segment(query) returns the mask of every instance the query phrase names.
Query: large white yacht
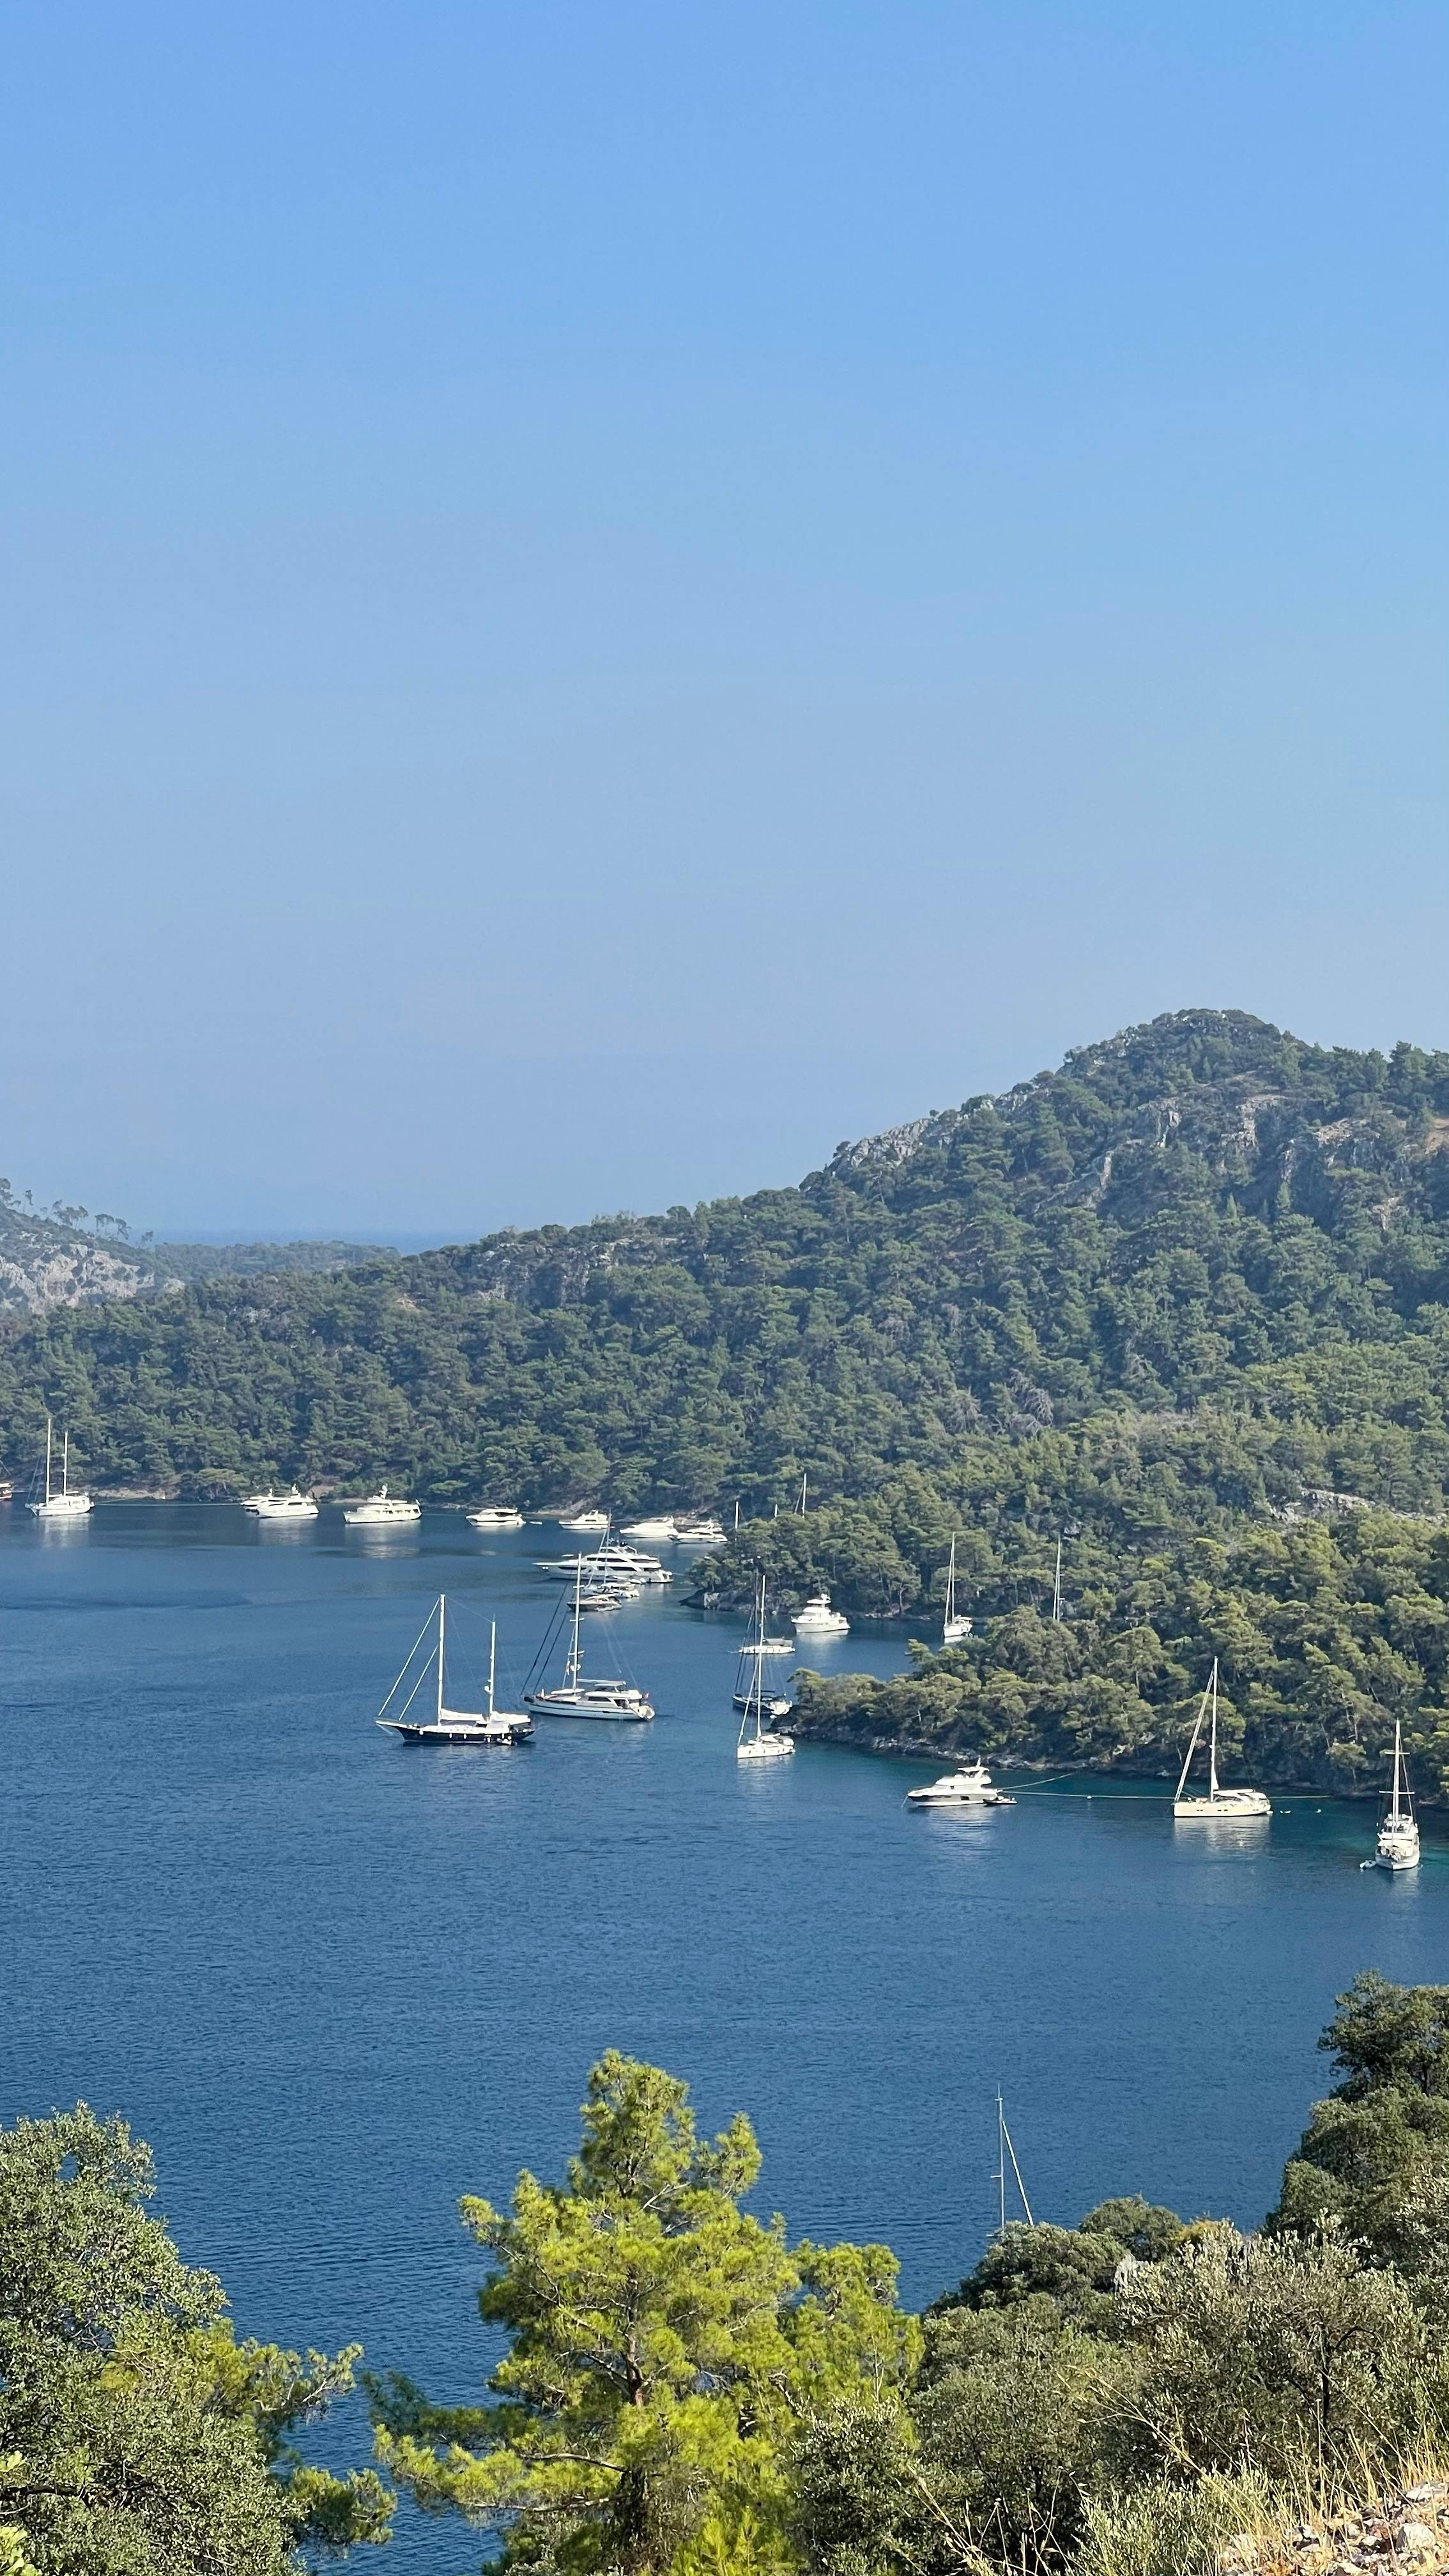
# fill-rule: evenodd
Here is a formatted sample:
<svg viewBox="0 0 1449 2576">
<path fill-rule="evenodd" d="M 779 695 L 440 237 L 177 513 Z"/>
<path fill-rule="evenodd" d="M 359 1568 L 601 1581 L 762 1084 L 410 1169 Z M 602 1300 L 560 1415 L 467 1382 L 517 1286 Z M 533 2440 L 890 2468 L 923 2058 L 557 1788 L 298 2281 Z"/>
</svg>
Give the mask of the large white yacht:
<svg viewBox="0 0 1449 2576">
<path fill-rule="evenodd" d="M 515 1529 L 524 1527 L 524 1515 L 515 1506 L 485 1505 L 468 1512 L 466 1516 L 469 1525 L 479 1529 Z"/>
<path fill-rule="evenodd" d="M 1420 1860 L 1419 1828 L 1413 1812 L 1413 1804 L 1403 1760 L 1400 1722 L 1396 1720 L 1390 1807 L 1379 1824 L 1374 1861 L 1362 1865 L 1397 1871 L 1416 1868 Z"/>
<path fill-rule="evenodd" d="M 627 1538 L 646 1539 L 669 1542 L 675 1540 L 678 1534 L 676 1520 L 670 1515 L 657 1515 L 644 1518 L 623 1526 L 623 1535 Z"/>
<path fill-rule="evenodd" d="M 269 1490 L 266 1494 L 252 1497 L 245 1507 L 262 1521 L 298 1523 L 318 1518 L 319 1507 L 315 1499 L 294 1487 L 285 1495 L 275 1495 Z"/>
<path fill-rule="evenodd" d="M 605 1532 L 609 1526 L 609 1516 L 603 1510 L 585 1509 L 562 1517 L 559 1525 L 566 1530 L 576 1533 Z"/>
<path fill-rule="evenodd" d="M 93 1507 L 90 1492 L 82 1490 L 72 1491 L 68 1483 L 68 1428 L 64 1436 L 60 1485 L 58 1490 L 54 1489 L 52 1471 L 53 1449 L 52 1417 L 46 1416 L 45 1496 L 30 1503 L 29 1508 L 35 1517 L 50 1522 L 76 1522 L 89 1515 Z"/>
<path fill-rule="evenodd" d="M 355 1527 L 393 1527 L 418 1523 L 421 1518 L 421 1505 L 415 1501 L 390 1496 L 385 1482 L 377 1494 L 345 1509 L 343 1516 L 345 1525 Z"/>
<path fill-rule="evenodd" d="M 398 1676 L 375 1722 L 386 1731 L 396 1732 L 406 1743 L 417 1745 L 472 1745 L 501 1750 L 530 1739 L 534 1732 L 533 1721 L 526 1713 L 499 1711 L 495 1705 L 496 1653 L 496 1622 L 490 1623 L 490 1647 L 485 1710 L 461 1711 L 446 1705 L 445 1678 L 446 1599 L 440 1595 L 435 1609 Z M 411 1690 L 395 1715 L 387 1714 L 412 1665 L 435 1614 L 437 1622 L 436 1644 L 419 1668 Z M 435 1689 L 425 1713 L 415 1717 L 410 1714 L 429 1668 L 435 1668 Z"/>
<path fill-rule="evenodd" d="M 1204 1691 L 1173 1802 L 1173 1813 L 1175 1821 L 1208 1821 L 1214 1819 L 1263 1818 L 1271 1815 L 1271 1803 L 1265 1792 L 1249 1786 L 1223 1787 L 1218 1780 L 1216 1762 L 1219 1663 L 1214 1657 L 1209 1684 Z M 1186 1784 L 1204 1720 L 1210 1707 L 1208 1788 L 1205 1793 L 1187 1793 Z"/>
<path fill-rule="evenodd" d="M 831 1606 L 828 1592 L 822 1590 L 807 1600 L 800 1611 L 793 1616 L 793 1625 L 798 1636 L 843 1636 L 849 1632 L 849 1622 L 846 1616 Z"/>
<path fill-rule="evenodd" d="M 675 1536 L 678 1544 L 717 1548 L 725 1543 L 726 1534 L 722 1525 L 714 1515 L 697 1515 L 676 1523 Z"/>
<path fill-rule="evenodd" d="M 989 1773 L 979 1760 L 907 1793 L 906 1803 L 918 1806 L 1007 1806 L 1015 1804 L 1010 1796 L 994 1787 Z"/>
<path fill-rule="evenodd" d="M 656 1715 L 648 1695 L 632 1683 L 618 1678 L 596 1679 L 584 1676 L 580 1643 L 580 1622 L 584 1599 L 583 1568 L 590 1560 L 581 1560 L 575 1575 L 570 1638 L 561 1683 L 550 1688 L 536 1687 L 546 1669 L 558 1633 L 562 1603 L 553 1615 L 523 1694 L 526 1708 L 544 1714 L 597 1719 L 648 1722 Z"/>
<path fill-rule="evenodd" d="M 602 1583 L 615 1580 L 651 1585 L 669 1584 L 673 1576 L 652 1553 L 631 1547 L 619 1541 L 605 1541 L 594 1551 L 558 1558 L 536 1560 L 542 1571 L 558 1579 L 572 1582 L 580 1572 L 586 1582 Z"/>
</svg>

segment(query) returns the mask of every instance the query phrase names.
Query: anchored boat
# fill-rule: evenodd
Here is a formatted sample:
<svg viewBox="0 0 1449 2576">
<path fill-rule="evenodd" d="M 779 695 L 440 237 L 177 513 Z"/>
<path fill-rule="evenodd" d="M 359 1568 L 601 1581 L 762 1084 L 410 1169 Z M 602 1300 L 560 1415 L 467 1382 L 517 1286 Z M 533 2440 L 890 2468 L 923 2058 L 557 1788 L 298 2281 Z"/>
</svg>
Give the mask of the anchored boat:
<svg viewBox="0 0 1449 2576">
<path fill-rule="evenodd" d="M 485 1711 L 461 1711 L 446 1705 L 445 1675 L 446 1597 L 442 1594 L 387 1697 L 376 1723 L 413 1745 L 475 1745 L 500 1750 L 528 1740 L 534 1733 L 533 1721 L 526 1713 L 501 1711 L 495 1705 L 496 1651 L 496 1622 L 490 1622 L 490 1648 Z M 437 1624 L 436 1644 L 419 1666 L 411 1688 L 397 1715 L 387 1713 L 414 1663 L 435 1615 Z M 435 1690 L 429 1714 L 415 1718 L 408 1716 L 430 1671 L 435 1671 Z"/>
<path fill-rule="evenodd" d="M 1216 1760 L 1219 1662 L 1214 1657 L 1209 1683 L 1204 1691 L 1173 1801 L 1173 1814 L 1176 1821 L 1259 1818 L 1271 1815 L 1271 1802 L 1263 1791 L 1249 1786 L 1223 1787 L 1218 1780 Z M 1206 1792 L 1187 1792 L 1186 1784 L 1204 1721 L 1210 1711 L 1208 1786 Z"/>
</svg>

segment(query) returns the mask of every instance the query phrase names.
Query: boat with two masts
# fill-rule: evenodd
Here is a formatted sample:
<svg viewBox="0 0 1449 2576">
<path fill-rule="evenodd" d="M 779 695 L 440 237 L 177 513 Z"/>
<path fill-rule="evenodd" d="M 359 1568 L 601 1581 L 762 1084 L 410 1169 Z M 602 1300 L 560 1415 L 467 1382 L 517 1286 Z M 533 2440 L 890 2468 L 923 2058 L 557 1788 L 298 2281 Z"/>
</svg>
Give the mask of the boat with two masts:
<svg viewBox="0 0 1449 2576">
<path fill-rule="evenodd" d="M 524 1712 L 502 1711 L 496 1707 L 496 1622 L 490 1622 L 490 1646 L 485 1710 L 465 1711 L 448 1706 L 446 1698 L 446 1596 L 441 1594 L 379 1713 L 376 1723 L 411 1745 L 430 1746 L 463 1745 L 502 1750 L 529 1740 L 534 1732 L 532 1718 Z M 436 1642 L 420 1665 L 407 1696 L 396 1714 L 388 1714 L 436 1617 Z M 428 1713 L 414 1718 L 409 1714 L 430 1671 L 434 1673 L 435 1687 Z"/>
<path fill-rule="evenodd" d="M 45 1495 L 30 1502 L 29 1509 L 36 1518 L 52 1524 L 77 1524 L 92 1512 L 92 1498 L 87 1490 L 70 1490 L 68 1479 L 68 1458 L 69 1436 L 67 1427 L 63 1440 L 60 1485 L 57 1491 L 53 1484 L 53 1434 L 52 1417 L 46 1414 Z"/>
<path fill-rule="evenodd" d="M 656 1713 L 647 1693 L 625 1678 L 591 1678 L 584 1673 L 579 1631 L 584 1607 L 583 1567 L 589 1560 L 580 1560 L 576 1570 L 570 1620 L 562 1615 L 566 1605 L 561 1603 L 550 1621 L 523 1694 L 525 1706 L 537 1714 L 628 1722 L 651 1722 Z M 560 1683 L 545 1688 L 543 1680 L 558 1639 L 567 1632 L 569 1640 Z"/>
<path fill-rule="evenodd" d="M 1401 1722 L 1396 1720 L 1395 1730 L 1390 1803 L 1379 1824 L 1374 1858 L 1361 1867 L 1402 1871 L 1417 1868 L 1420 1860 L 1420 1837 L 1403 1757 Z"/>
<path fill-rule="evenodd" d="M 1218 1780 L 1217 1765 L 1218 1691 L 1219 1661 L 1214 1657 L 1209 1682 L 1202 1697 L 1173 1802 L 1173 1815 L 1176 1822 L 1262 1819 L 1271 1815 L 1271 1802 L 1263 1791 L 1247 1785 L 1224 1787 Z M 1186 1784 L 1206 1716 L 1209 1720 L 1209 1754 L 1208 1785 L 1205 1792 L 1189 1792 Z"/>
</svg>

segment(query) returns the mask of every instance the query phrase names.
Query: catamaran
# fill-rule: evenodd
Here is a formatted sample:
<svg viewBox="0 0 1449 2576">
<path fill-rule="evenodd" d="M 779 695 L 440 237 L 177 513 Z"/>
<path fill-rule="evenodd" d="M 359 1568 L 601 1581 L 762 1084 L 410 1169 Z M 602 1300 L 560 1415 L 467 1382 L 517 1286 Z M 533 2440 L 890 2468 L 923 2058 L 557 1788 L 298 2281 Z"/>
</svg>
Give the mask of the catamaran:
<svg viewBox="0 0 1449 2576">
<path fill-rule="evenodd" d="M 775 1721 L 791 1713 L 788 1701 L 764 1698 L 762 1647 L 765 1634 L 765 1576 L 761 1572 L 753 1624 L 758 1631 L 753 1656 L 746 1650 L 741 1657 L 734 1705 L 743 1709 L 737 1744 L 737 1758 L 742 1761 L 759 1762 L 792 1756 L 795 1749 L 792 1737 L 773 1732 Z M 738 1687 L 738 1680 L 749 1666 L 748 1686 L 742 1701 Z"/>
<path fill-rule="evenodd" d="M 90 1514 L 93 1507 L 89 1492 L 81 1490 L 72 1493 L 68 1484 L 68 1428 L 64 1436 L 60 1490 L 54 1492 L 52 1481 L 53 1431 L 51 1415 L 46 1416 L 45 1498 L 30 1502 L 29 1508 L 33 1515 L 43 1520 L 64 1523 L 77 1521 Z"/>
<path fill-rule="evenodd" d="M 533 1721 L 526 1713 L 498 1711 L 495 1702 L 496 1660 L 496 1622 L 490 1622 L 490 1648 L 485 1711 L 472 1712 L 453 1709 L 446 1705 L 445 1677 L 446 1597 L 441 1594 L 385 1701 L 376 1723 L 386 1731 L 396 1732 L 407 1743 L 425 1745 L 475 1745 L 502 1749 L 526 1741 L 534 1734 Z M 396 1715 L 387 1714 L 409 1671 L 435 1615 L 437 1623 L 436 1645 L 421 1664 L 405 1701 Z M 414 1718 L 408 1715 L 430 1669 L 435 1668 L 435 1696 L 431 1714 Z"/>
<path fill-rule="evenodd" d="M 421 1518 L 421 1505 L 415 1501 L 390 1496 L 385 1482 L 376 1494 L 344 1510 L 344 1523 L 350 1527 L 394 1527 L 419 1523 Z"/>
<path fill-rule="evenodd" d="M 1390 1807 L 1379 1824 L 1374 1860 L 1361 1865 L 1397 1871 L 1418 1867 L 1420 1858 L 1419 1833 L 1402 1753 L 1401 1724 L 1396 1719 Z"/>
<path fill-rule="evenodd" d="M 1215 1656 L 1208 1685 L 1204 1691 L 1172 1805 L 1175 1821 L 1205 1821 L 1218 1818 L 1239 1819 L 1271 1816 L 1271 1802 L 1263 1791 L 1247 1786 L 1224 1788 L 1218 1781 L 1216 1760 L 1219 1662 Z M 1186 1793 L 1186 1783 L 1206 1715 L 1210 1712 L 1208 1787 L 1206 1793 Z"/>
<path fill-rule="evenodd" d="M 950 1547 L 942 1637 L 943 1647 L 949 1647 L 961 1642 L 972 1632 L 972 1618 L 957 1613 L 955 1597 L 957 1540 L 953 1532 Z"/>
<path fill-rule="evenodd" d="M 580 1644 L 580 1623 L 584 1597 L 583 1568 L 587 1560 L 580 1560 L 575 1572 L 571 1635 L 561 1684 L 547 1689 L 534 1686 L 541 1680 L 560 1621 L 556 1610 L 538 1653 L 523 1695 L 526 1707 L 539 1713 L 597 1719 L 645 1722 L 653 1720 L 655 1711 L 646 1693 L 633 1684 L 619 1679 L 590 1679 L 583 1674 Z"/>
</svg>

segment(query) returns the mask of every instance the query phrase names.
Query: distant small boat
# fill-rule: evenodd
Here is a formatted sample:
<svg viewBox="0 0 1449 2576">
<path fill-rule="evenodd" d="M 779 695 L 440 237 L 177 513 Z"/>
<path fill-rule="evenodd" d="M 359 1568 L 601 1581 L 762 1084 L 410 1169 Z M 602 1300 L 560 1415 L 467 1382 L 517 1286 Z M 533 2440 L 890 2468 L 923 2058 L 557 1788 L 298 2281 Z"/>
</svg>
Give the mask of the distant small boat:
<svg viewBox="0 0 1449 2576">
<path fill-rule="evenodd" d="M 260 1520 L 291 1522 L 311 1521 L 318 1517 L 319 1508 L 315 1499 L 294 1487 L 285 1495 L 275 1495 L 271 1492 L 251 1498 L 245 1507 Z"/>
<path fill-rule="evenodd" d="M 726 1536 L 724 1528 L 717 1518 L 706 1515 L 682 1520 L 676 1524 L 675 1536 L 678 1543 L 711 1547 L 724 1545 Z"/>
<path fill-rule="evenodd" d="M 673 1517 L 661 1515 L 642 1519 L 623 1526 L 624 1537 L 648 1539 L 659 1541 L 673 1541 L 677 1535 L 677 1526 Z"/>
<path fill-rule="evenodd" d="M 994 1786 L 990 1774 L 979 1760 L 907 1793 L 907 1804 L 917 1806 L 1011 1806 L 1015 1800 Z"/>
<path fill-rule="evenodd" d="M 953 1535 L 951 1539 L 942 1637 L 943 1647 L 949 1647 L 961 1642 L 972 1632 L 972 1618 L 957 1613 L 955 1602 L 957 1536 Z"/>
<path fill-rule="evenodd" d="M 606 1531 L 609 1525 L 609 1515 L 601 1510 L 590 1509 L 564 1516 L 558 1525 L 567 1530 L 580 1533 Z"/>
<path fill-rule="evenodd" d="M 470 1525 L 479 1529 L 513 1529 L 524 1527 L 524 1515 L 515 1506 L 485 1505 L 469 1512 L 466 1517 Z"/>
<path fill-rule="evenodd" d="M 530 1739 L 535 1730 L 528 1714 L 499 1711 L 495 1707 L 496 1622 L 491 1623 L 486 1711 L 472 1712 L 453 1709 L 446 1705 L 445 1678 L 446 1599 L 441 1594 L 436 1605 L 437 1644 L 423 1663 L 399 1715 L 386 1714 L 408 1672 L 427 1631 L 425 1625 L 385 1701 L 376 1723 L 386 1731 L 396 1732 L 406 1743 L 417 1745 L 471 1745 L 501 1750 Z M 431 1715 L 414 1719 L 407 1714 L 431 1666 L 436 1665 L 436 1686 Z"/>
<path fill-rule="evenodd" d="M 748 1675 L 748 1686 L 742 1698 L 737 1684 L 735 1706 L 743 1711 L 736 1749 L 738 1761 L 755 1763 L 791 1757 L 795 1750 L 793 1738 L 773 1731 L 776 1720 L 790 1714 L 789 1702 L 765 1698 L 763 1684 L 763 1663 L 760 1650 L 765 1634 L 766 1608 L 766 1585 L 763 1571 L 759 1579 L 757 1602 L 753 1623 L 756 1629 L 753 1655 L 749 1650 L 749 1641 L 741 1655 L 739 1680 Z"/>
<path fill-rule="evenodd" d="M 773 1657 L 793 1654 L 795 1650 L 794 1640 L 786 1637 L 767 1635 L 761 1639 L 746 1643 L 741 1649 L 742 1655 Z"/>
<path fill-rule="evenodd" d="M 1390 1806 L 1378 1829 L 1374 1861 L 1361 1865 L 1399 1871 L 1417 1867 L 1420 1859 L 1419 1832 L 1403 1759 L 1400 1722 L 1396 1720 Z"/>
<path fill-rule="evenodd" d="M 33 1501 L 28 1507 L 35 1517 L 49 1522 L 74 1523 L 89 1515 L 93 1507 L 91 1495 L 82 1489 L 72 1493 L 68 1484 L 68 1428 L 64 1436 L 61 1483 L 58 1493 L 52 1487 L 52 1458 L 53 1436 L 51 1415 L 46 1416 L 45 1498 Z"/>
<path fill-rule="evenodd" d="M 350 1527 L 391 1527 L 418 1523 L 421 1518 L 421 1506 L 417 1502 L 389 1496 L 386 1484 L 382 1484 L 377 1494 L 344 1510 L 344 1523 Z"/>
<path fill-rule="evenodd" d="M 616 1580 L 651 1585 L 668 1585 L 674 1577 L 653 1554 L 616 1542 L 604 1541 L 594 1551 L 562 1557 L 534 1560 L 541 1570 L 557 1579 L 571 1581 L 581 1572 L 586 1583 L 600 1584 Z"/>
<path fill-rule="evenodd" d="M 1174 1820 L 1181 1821 L 1265 1817 L 1271 1815 L 1271 1802 L 1264 1792 L 1248 1786 L 1223 1788 L 1218 1781 L 1216 1763 L 1219 1663 L 1215 1656 L 1208 1685 L 1204 1692 L 1173 1802 Z M 1186 1783 L 1206 1713 L 1210 1706 L 1209 1783 L 1206 1793 L 1186 1793 Z"/>
<path fill-rule="evenodd" d="M 831 1606 L 828 1592 L 823 1590 L 807 1599 L 799 1613 L 794 1614 L 793 1625 L 798 1636 L 840 1636 L 849 1633 L 849 1619 Z"/>
</svg>

